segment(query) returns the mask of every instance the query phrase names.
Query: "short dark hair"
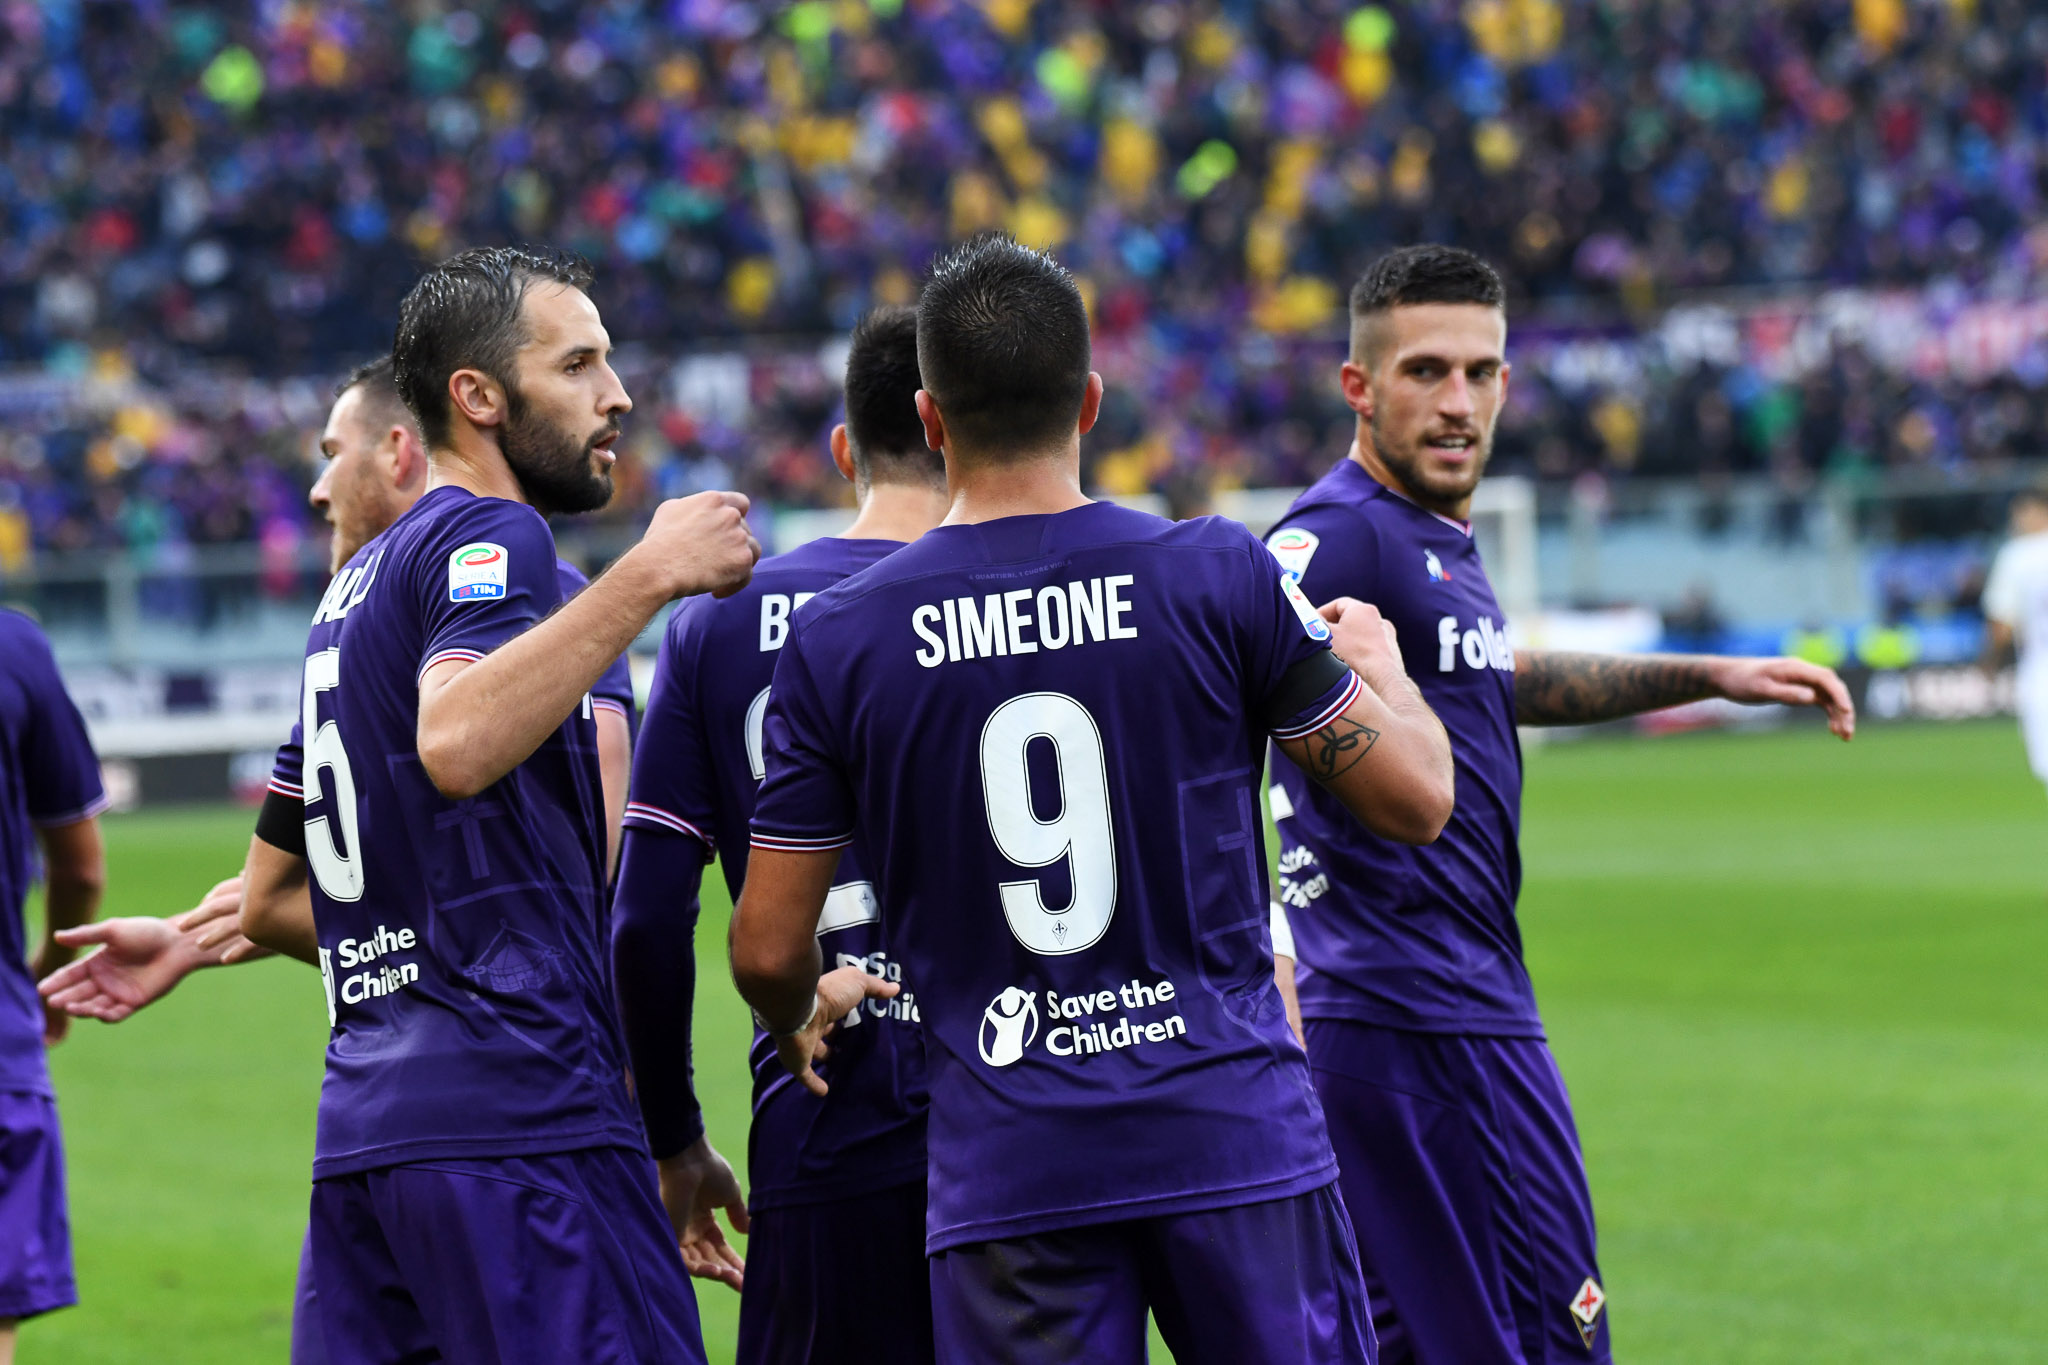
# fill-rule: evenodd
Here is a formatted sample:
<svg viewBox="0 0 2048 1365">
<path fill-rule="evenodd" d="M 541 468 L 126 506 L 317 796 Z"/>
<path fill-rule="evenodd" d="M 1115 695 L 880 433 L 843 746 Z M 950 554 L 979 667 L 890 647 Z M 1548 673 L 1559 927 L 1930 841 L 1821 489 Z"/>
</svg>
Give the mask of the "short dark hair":
<svg viewBox="0 0 2048 1365">
<path fill-rule="evenodd" d="M 1373 262 L 1352 288 L 1349 305 L 1353 356 L 1360 354 L 1362 325 L 1396 307 L 1429 304 L 1471 304 L 1505 310 L 1506 290 L 1500 275 L 1483 258 L 1465 249 L 1433 243 L 1401 247 L 1386 253 Z"/>
<path fill-rule="evenodd" d="M 917 348 L 917 311 L 906 307 L 879 307 L 863 316 L 853 330 L 846 362 L 845 383 L 846 424 L 857 478 L 864 482 L 945 482 L 943 456 L 929 449 L 914 398 L 921 385 Z"/>
<path fill-rule="evenodd" d="M 334 398 L 338 400 L 353 389 L 363 389 L 364 403 L 381 416 L 400 419 L 417 430 L 418 421 L 407 406 L 398 388 L 392 357 L 386 354 L 356 366 L 334 389 Z"/>
<path fill-rule="evenodd" d="M 459 369 L 475 368 L 510 386 L 513 357 L 526 340 L 521 313 L 525 293 L 536 282 L 552 282 L 587 292 L 595 276 L 590 264 L 577 254 L 552 249 L 499 247 L 468 249 L 427 271 L 401 302 L 392 358 L 395 381 L 407 407 L 413 412 L 429 445 L 445 444 L 450 431 L 449 377 Z"/>
<path fill-rule="evenodd" d="M 1086 307 L 1072 275 L 1048 254 L 1024 247 L 1009 237 L 990 233 L 963 244 L 936 261 L 918 304 L 918 359 L 924 387 L 934 398 L 960 444 L 977 453 L 1021 453 L 1043 449 L 1073 430 L 1087 391 L 1091 352 Z"/>
</svg>

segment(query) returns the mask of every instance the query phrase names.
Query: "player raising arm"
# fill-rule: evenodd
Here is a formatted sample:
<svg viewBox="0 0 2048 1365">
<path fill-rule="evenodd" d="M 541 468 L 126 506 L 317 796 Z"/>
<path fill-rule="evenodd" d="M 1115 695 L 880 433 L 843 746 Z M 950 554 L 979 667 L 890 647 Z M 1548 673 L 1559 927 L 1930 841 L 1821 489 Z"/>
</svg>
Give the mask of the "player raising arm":
<svg viewBox="0 0 2048 1365">
<path fill-rule="evenodd" d="M 854 966 L 823 972 L 816 931 L 842 849 L 858 841 L 882 908 L 884 947 L 916 994 L 930 1085 L 927 1237 L 938 1359 L 1139 1362 L 1148 1306 L 1182 1364 L 1371 1360 L 1365 1293 L 1334 1191 L 1335 1163 L 1273 980 L 1257 791 L 1267 736 L 1277 735 L 1389 835 L 1426 841 L 1451 810 L 1451 758 L 1435 719 L 1411 704 L 1377 614 L 1356 606 L 1318 616 L 1241 525 L 1212 517 L 1177 525 L 1082 495 L 1077 454 L 1101 402 L 1080 292 L 1061 266 L 1004 238 L 983 238 L 939 262 L 918 304 L 919 407 L 928 444 L 944 452 L 952 503 L 945 525 L 813 600 L 791 620 L 764 719 L 765 769 L 730 946 L 734 976 L 791 1073 L 829 1095 L 827 1025 L 899 988 Z"/>
<path fill-rule="evenodd" d="M 394 354 L 396 379 L 429 444 L 428 491 L 350 560 L 330 588 L 309 639 L 302 717 L 305 860 L 255 846 L 245 885 L 245 930 L 264 945 L 320 962 L 333 1025 L 316 1139 L 310 1244 L 325 1343 L 344 1357 L 702 1362 L 694 1302 L 667 1226 L 628 1091 L 602 947 L 605 835 L 591 686 L 668 597 L 743 586 L 757 552 L 735 496 L 709 494 L 662 506 L 643 540 L 566 605 L 543 512 L 590 511 L 610 496 L 610 445 L 631 405 L 608 363 L 609 339 L 587 294 L 588 268 L 570 257 L 500 249 L 466 252 L 428 273 L 403 303 Z M 315 928 L 293 906 L 303 874 Z"/>
<path fill-rule="evenodd" d="M 1407 668 L 1454 740 L 1458 804 L 1441 839 L 1427 849 L 1401 848 L 1358 826 L 1299 762 L 1274 763 L 1273 806 L 1281 836 L 1280 895 L 1300 955 L 1294 970 L 1308 1048 L 1388 1362 L 1544 1361 L 1608 1357 L 1589 1195 L 1565 1089 L 1544 1040 L 1517 927 L 1521 763 L 1516 724 L 1585 724 L 1706 697 L 1819 706 L 1842 739 L 1853 734 L 1854 709 L 1834 673 L 1800 661 L 1572 654 L 1512 649 L 1467 520 L 1509 383 L 1502 287 L 1492 269 L 1468 252 L 1428 245 L 1393 252 L 1371 268 L 1352 294 L 1350 355 L 1341 372 L 1344 397 L 1357 414 L 1355 449 L 1292 506 L 1266 540 L 1276 560 L 1314 601 L 1355 596 L 1375 603 L 1395 628 Z"/>
</svg>

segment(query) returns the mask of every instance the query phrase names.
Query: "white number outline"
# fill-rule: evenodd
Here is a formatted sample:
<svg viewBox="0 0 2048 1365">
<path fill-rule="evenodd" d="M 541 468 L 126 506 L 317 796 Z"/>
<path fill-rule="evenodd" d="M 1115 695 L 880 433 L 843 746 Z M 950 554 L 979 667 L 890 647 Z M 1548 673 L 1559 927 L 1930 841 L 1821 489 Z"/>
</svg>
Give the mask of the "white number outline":
<svg viewBox="0 0 2048 1365">
<path fill-rule="evenodd" d="M 763 688 L 748 705 L 744 721 L 744 740 L 750 771 L 757 784 L 765 780 L 765 747 L 764 726 L 765 712 L 772 688 Z"/>
<path fill-rule="evenodd" d="M 1059 911 L 1046 907 L 1039 879 L 1000 882 L 1000 900 L 1011 932 L 1024 947 L 1043 956 L 1062 956 L 1084 951 L 1101 941 L 1115 915 L 1117 895 L 1117 862 L 1104 746 L 1098 725 L 1082 703 L 1063 692 L 1033 692 L 1014 697 L 998 706 L 985 723 L 978 748 L 987 824 L 999 853 L 1018 868 L 1043 867 L 1068 859 L 1072 889 L 1070 903 Z M 1031 805 L 1028 751 L 1031 740 L 1042 737 L 1054 744 L 1062 803 L 1060 814 L 1051 821 L 1040 820 Z M 1048 832 L 1071 832 L 1098 811 L 1100 843 L 1085 855 L 1071 836 L 1047 854 L 1044 846 L 1018 848 L 1018 837 L 1042 841 Z M 998 788 L 998 770 L 1012 785 Z"/>
<path fill-rule="evenodd" d="M 324 767 L 333 777 L 334 794 L 331 805 L 350 854 L 344 855 L 335 843 L 328 815 L 307 816 L 304 823 L 308 864 L 323 893 L 336 902 L 356 902 L 365 894 L 356 792 L 349 759 L 335 720 L 318 722 L 317 696 L 339 686 L 339 647 L 331 647 L 306 657 L 302 703 L 303 783 L 305 805 L 320 799 L 319 773 Z"/>
</svg>

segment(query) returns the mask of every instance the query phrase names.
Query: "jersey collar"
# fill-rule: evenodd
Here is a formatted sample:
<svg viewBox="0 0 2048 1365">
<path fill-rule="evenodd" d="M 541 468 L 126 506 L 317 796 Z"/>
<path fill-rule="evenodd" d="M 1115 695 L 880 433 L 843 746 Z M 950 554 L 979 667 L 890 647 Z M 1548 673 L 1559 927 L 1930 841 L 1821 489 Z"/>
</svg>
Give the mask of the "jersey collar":
<svg viewBox="0 0 2048 1365">
<path fill-rule="evenodd" d="M 1382 483 L 1371 475 L 1361 464 L 1359 447 L 1354 439 L 1346 458 L 1371 486 L 1406 503 L 1417 510 L 1457 530 L 1469 539 L 1473 534 L 1472 523 L 1449 517 L 1421 505 L 1400 491 Z"/>
</svg>

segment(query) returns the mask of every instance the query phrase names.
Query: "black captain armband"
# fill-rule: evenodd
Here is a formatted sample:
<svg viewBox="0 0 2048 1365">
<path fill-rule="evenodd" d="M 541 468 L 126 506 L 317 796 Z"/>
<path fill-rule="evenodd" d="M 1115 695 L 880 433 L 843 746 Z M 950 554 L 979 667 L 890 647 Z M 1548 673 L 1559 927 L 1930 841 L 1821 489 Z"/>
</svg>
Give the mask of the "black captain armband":
<svg viewBox="0 0 2048 1365">
<path fill-rule="evenodd" d="M 1288 670 L 1267 700 L 1263 720 L 1268 730 L 1278 728 L 1297 716 L 1349 677 L 1351 670 L 1333 651 L 1324 650 L 1294 665 Z"/>
<path fill-rule="evenodd" d="M 267 844 L 283 852 L 302 857 L 305 853 L 304 805 L 301 798 L 287 796 L 273 789 L 267 791 L 253 833 Z"/>
</svg>

